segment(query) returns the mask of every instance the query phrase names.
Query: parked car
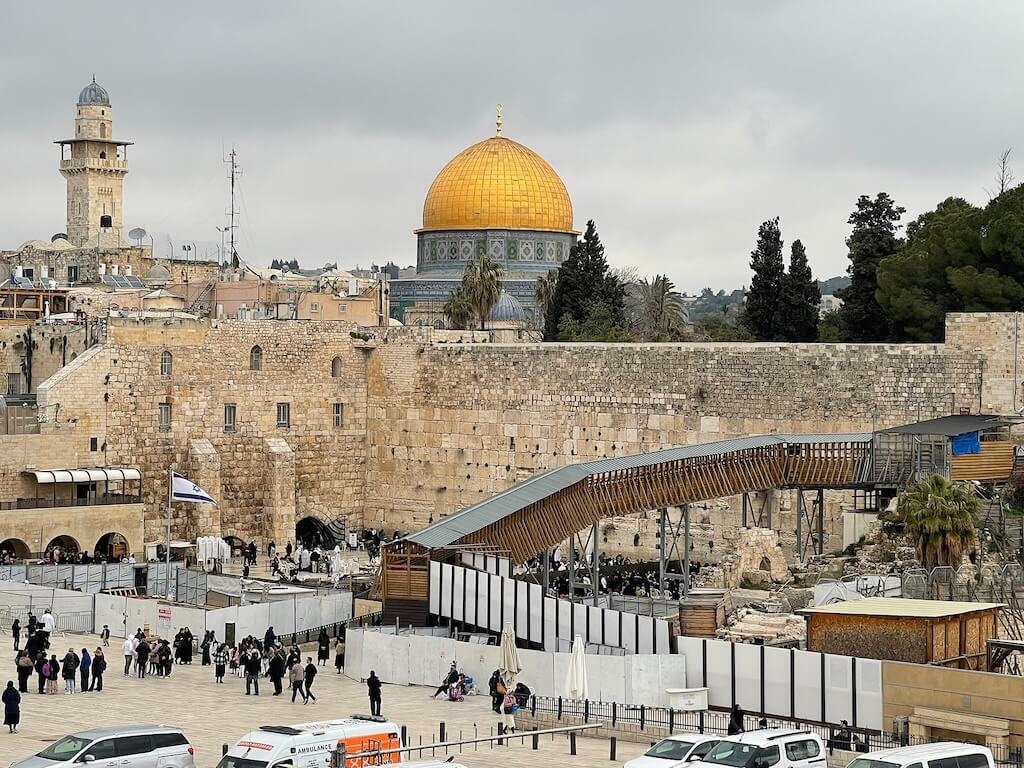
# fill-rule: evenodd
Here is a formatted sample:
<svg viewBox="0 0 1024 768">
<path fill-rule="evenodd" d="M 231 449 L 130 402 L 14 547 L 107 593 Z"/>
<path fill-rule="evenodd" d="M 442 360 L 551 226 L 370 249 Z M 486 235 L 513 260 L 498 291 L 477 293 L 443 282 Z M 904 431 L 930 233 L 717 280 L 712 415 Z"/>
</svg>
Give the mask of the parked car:
<svg viewBox="0 0 1024 768">
<path fill-rule="evenodd" d="M 679 733 L 667 737 L 656 743 L 643 755 L 625 763 L 624 768 L 670 768 L 703 756 L 720 741 L 720 737 L 690 733 Z"/>
<path fill-rule="evenodd" d="M 957 742 L 939 742 L 929 744 L 888 749 L 871 752 L 852 761 L 847 768 L 994 768 L 994 760 L 991 752 L 987 747 Z"/>
<path fill-rule="evenodd" d="M 11 768 L 83 768 L 83 764 L 93 768 L 194 768 L 194 750 L 181 729 L 167 726 L 137 725 L 133 726 L 117 726 L 91 729 L 63 737 L 35 755 L 12 763 Z"/>
<path fill-rule="evenodd" d="M 826 761 L 825 745 L 818 735 L 807 730 L 763 729 L 738 734 L 722 739 L 701 759 L 691 764 L 695 766 L 725 766 L 732 768 L 824 768 Z"/>
</svg>

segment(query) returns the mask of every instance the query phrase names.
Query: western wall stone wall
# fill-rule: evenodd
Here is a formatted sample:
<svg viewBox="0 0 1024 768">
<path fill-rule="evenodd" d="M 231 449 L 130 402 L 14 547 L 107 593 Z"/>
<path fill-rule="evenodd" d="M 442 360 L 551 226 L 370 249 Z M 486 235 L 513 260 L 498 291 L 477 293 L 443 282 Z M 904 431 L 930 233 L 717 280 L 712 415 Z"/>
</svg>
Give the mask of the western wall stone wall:
<svg viewBox="0 0 1024 768">
<path fill-rule="evenodd" d="M 173 465 L 219 497 L 219 509 L 175 509 L 176 535 L 212 532 L 279 543 L 292 539 L 295 521 L 309 514 L 325 522 L 347 514 L 349 524 L 411 531 L 538 472 L 561 464 L 749 434 L 858 431 L 947 414 L 955 407 L 1007 412 L 1014 403 L 1014 315 L 953 316 L 948 344 L 910 345 L 669 344 L 665 345 L 495 345 L 420 329 L 390 329 L 365 343 L 334 322 L 112 320 L 107 343 L 89 350 L 39 388 L 41 401 L 59 405 L 60 419 L 84 436 L 99 435 L 106 464 L 139 466 L 145 474 L 147 537 L 157 537 L 165 512 L 166 470 Z M 736 499 L 694 504 L 695 558 L 707 562 L 740 535 Z M 655 515 L 605 525 L 602 547 L 636 556 L 654 554 Z M 772 526 L 791 550 L 795 523 L 793 495 L 774 493 Z M 828 494 L 825 517 L 831 545 L 837 547 L 843 494 Z M 223 404 L 237 404 L 237 431 L 224 432 Z M 291 426 L 276 427 L 277 402 L 291 403 Z M 249 371 L 249 349 L 258 344 L 264 352 L 261 371 Z M 172 405 L 171 429 L 159 429 L 159 403 Z M 160 355 L 167 350 L 174 356 L 171 377 L 160 377 Z M 332 428 L 332 403 L 344 403 L 344 424 Z M 342 377 L 330 376 L 334 356 L 342 359 Z"/>
</svg>

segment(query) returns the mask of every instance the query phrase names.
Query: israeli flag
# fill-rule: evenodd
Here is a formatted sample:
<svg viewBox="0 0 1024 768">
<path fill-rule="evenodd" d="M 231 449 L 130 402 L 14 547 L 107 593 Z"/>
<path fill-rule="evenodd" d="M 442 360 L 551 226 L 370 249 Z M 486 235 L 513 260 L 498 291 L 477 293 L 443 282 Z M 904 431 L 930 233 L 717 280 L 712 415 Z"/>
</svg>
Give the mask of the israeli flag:
<svg viewBox="0 0 1024 768">
<path fill-rule="evenodd" d="M 172 471 L 171 500 L 176 501 L 217 504 L 213 498 L 190 480 Z"/>
</svg>

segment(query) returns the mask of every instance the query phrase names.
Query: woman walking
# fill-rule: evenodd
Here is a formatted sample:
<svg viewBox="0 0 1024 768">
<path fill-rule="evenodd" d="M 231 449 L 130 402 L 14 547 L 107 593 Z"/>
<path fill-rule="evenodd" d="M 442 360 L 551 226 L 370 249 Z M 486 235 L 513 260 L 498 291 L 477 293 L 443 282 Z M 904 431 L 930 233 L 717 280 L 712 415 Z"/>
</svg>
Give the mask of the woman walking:
<svg viewBox="0 0 1024 768">
<path fill-rule="evenodd" d="M 213 655 L 213 662 L 215 666 L 215 682 L 222 684 L 225 673 L 225 669 L 230 657 L 226 643 L 221 643 L 217 648 Z"/>
<path fill-rule="evenodd" d="M 344 661 L 346 644 L 343 639 L 339 637 L 336 639 L 335 646 L 335 660 L 336 674 L 340 675 L 344 666 Z"/>
<path fill-rule="evenodd" d="M 19 650 L 21 629 L 20 620 L 15 617 L 11 629 L 14 646 L 14 650 Z"/>
<path fill-rule="evenodd" d="M 318 661 L 318 665 L 325 663 L 329 659 L 330 653 L 330 641 L 326 629 L 322 628 L 320 631 L 318 638 L 318 653 L 317 657 Z"/>
<path fill-rule="evenodd" d="M 20 718 L 20 711 L 21 695 L 19 691 L 15 689 L 13 681 L 8 681 L 6 688 L 0 698 L 4 705 L 4 724 L 9 726 L 9 733 L 16 733 Z"/>
<path fill-rule="evenodd" d="M 313 663 L 312 657 L 307 659 L 307 664 L 304 670 L 304 680 L 306 703 L 311 699 L 315 704 L 316 700 L 316 696 L 312 694 L 311 690 L 314 679 L 317 673 L 317 668 Z"/>
</svg>

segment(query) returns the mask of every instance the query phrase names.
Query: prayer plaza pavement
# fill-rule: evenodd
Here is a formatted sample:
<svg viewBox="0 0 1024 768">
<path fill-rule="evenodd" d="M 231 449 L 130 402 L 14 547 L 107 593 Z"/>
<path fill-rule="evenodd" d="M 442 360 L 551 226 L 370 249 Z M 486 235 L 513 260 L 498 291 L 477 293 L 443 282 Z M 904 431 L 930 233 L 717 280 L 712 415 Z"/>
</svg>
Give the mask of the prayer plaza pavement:
<svg viewBox="0 0 1024 768">
<path fill-rule="evenodd" d="M 65 695 L 60 681 L 58 695 L 38 696 L 35 675 L 29 680 L 29 693 L 22 695 L 21 723 L 17 735 L 0 728 L 0 761 L 3 765 L 35 753 L 64 735 L 93 727 L 132 724 L 165 724 L 181 727 L 196 750 L 196 768 L 213 768 L 220 759 L 222 743 L 232 744 L 245 732 L 265 724 L 286 725 L 369 712 L 365 685 L 336 674 L 333 666 L 322 666 L 312 688 L 318 702 L 290 704 L 290 691 L 275 698 L 269 679 L 260 679 L 260 697 L 246 696 L 244 679 L 228 675 L 221 686 L 214 683 L 213 666 L 203 667 L 197 655 L 192 665 L 175 665 L 169 679 L 124 677 L 120 640 L 111 638 L 103 693 Z M 411 744 L 436 740 L 440 720 L 446 723 L 448 741 L 496 732 L 497 717 L 490 709 L 489 696 L 474 696 L 459 704 L 430 698 L 430 688 L 384 685 L 382 712 L 387 719 L 408 728 Z M 587 767 L 618 765 L 642 753 L 647 745 L 619 741 L 617 763 L 609 762 L 609 742 L 605 739 L 578 737 L 576 758 L 569 755 L 568 741 L 563 737 L 541 737 L 539 752 L 532 751 L 529 738 L 494 750 L 484 744 L 454 757 L 469 768 L 492 768 L 497 761 L 509 768 L 535 768 L 541 763 Z M 94 635 L 65 635 L 51 643 L 51 650 L 62 658 L 69 647 L 95 649 L 101 642 Z M 0 684 L 16 678 L 12 651 L 6 677 Z M 421 759 L 431 759 L 428 750 Z M 304 655 L 311 655 L 306 645 Z"/>
</svg>

